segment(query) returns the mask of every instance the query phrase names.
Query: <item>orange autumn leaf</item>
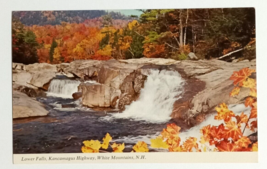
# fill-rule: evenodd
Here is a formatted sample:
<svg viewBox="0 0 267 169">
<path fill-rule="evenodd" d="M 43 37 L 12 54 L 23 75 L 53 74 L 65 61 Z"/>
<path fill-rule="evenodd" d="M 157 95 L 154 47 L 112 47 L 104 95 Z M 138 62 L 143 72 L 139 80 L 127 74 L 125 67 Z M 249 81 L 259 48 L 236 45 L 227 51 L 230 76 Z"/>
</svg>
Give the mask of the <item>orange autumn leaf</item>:
<svg viewBox="0 0 267 169">
<path fill-rule="evenodd" d="M 248 144 L 251 144 L 251 142 L 249 138 L 245 136 L 242 137 L 235 142 L 234 144 L 239 147 L 242 148 L 246 148 L 250 145 Z"/>
<path fill-rule="evenodd" d="M 247 97 L 249 98 L 246 98 L 245 102 L 245 106 L 248 107 L 248 106 L 252 107 L 252 104 L 256 101 L 251 97 Z"/>
<path fill-rule="evenodd" d="M 231 98 L 232 97 L 238 95 L 240 91 L 240 87 L 235 87 L 230 93 Z"/>
<path fill-rule="evenodd" d="M 179 132 L 181 128 L 175 124 L 173 123 L 169 124 L 168 124 L 166 129 L 162 129 L 164 130 L 161 132 L 162 137 L 165 139 L 167 139 L 167 142 L 171 141 L 175 137 L 177 136 L 178 137 Z M 169 142 L 168 144 L 170 144 Z"/>
<path fill-rule="evenodd" d="M 177 145 L 177 147 L 180 143 L 180 137 L 179 137 L 176 135 L 169 135 L 169 136 L 166 141 L 167 144 L 170 145 Z"/>
<path fill-rule="evenodd" d="M 149 150 L 146 143 L 142 141 L 137 142 L 133 147 L 133 150 L 135 150 L 135 152 L 148 152 Z"/>
<path fill-rule="evenodd" d="M 216 107 L 215 109 L 217 112 L 217 114 L 214 118 L 217 120 L 225 120 L 223 121 L 227 122 L 232 119 L 230 118 L 235 116 L 235 115 L 232 111 L 228 109 L 227 105 L 225 103 L 221 103 L 223 104 L 220 104 L 220 107 Z"/>
<path fill-rule="evenodd" d="M 234 81 L 234 85 L 242 85 L 242 84 L 251 74 L 251 73 L 255 72 L 255 70 L 247 68 L 244 68 L 239 71 L 235 71 L 230 78 L 230 79 Z"/>
<path fill-rule="evenodd" d="M 257 142 L 253 144 L 252 147 L 252 151 L 257 152 L 258 150 L 258 142 Z"/>
<path fill-rule="evenodd" d="M 240 126 L 233 121 L 228 121 L 230 122 L 226 122 L 226 128 L 227 128 L 224 134 L 224 138 L 232 138 L 233 140 L 237 140 L 242 136 L 242 132 L 241 131 Z"/>
<path fill-rule="evenodd" d="M 167 125 L 167 129 L 166 129 L 168 133 L 174 134 L 178 134 L 181 128 L 174 123 L 169 124 Z"/>
<path fill-rule="evenodd" d="M 245 115 L 243 111 L 240 115 L 241 116 L 236 115 L 238 116 L 235 116 L 237 120 L 237 124 L 243 123 L 247 123 L 248 119 L 248 117 L 246 114 Z"/>
<path fill-rule="evenodd" d="M 257 118 L 257 108 L 253 107 L 251 110 L 251 113 L 250 118 Z"/>
<path fill-rule="evenodd" d="M 184 151 L 185 150 L 191 152 L 193 149 L 194 147 L 196 151 L 197 149 L 198 151 L 198 147 L 197 138 L 191 137 L 187 139 L 183 144 Z"/>
<path fill-rule="evenodd" d="M 201 140 L 202 145 L 203 144 L 209 141 L 210 139 L 209 133 L 210 131 L 210 125 L 206 126 L 205 126 L 199 131 L 202 133 Z"/>
<path fill-rule="evenodd" d="M 257 102 L 254 102 L 252 105 L 253 107 L 257 109 Z"/>
<path fill-rule="evenodd" d="M 184 148 L 181 146 L 171 146 L 168 148 L 169 152 L 185 152 Z"/>
</svg>

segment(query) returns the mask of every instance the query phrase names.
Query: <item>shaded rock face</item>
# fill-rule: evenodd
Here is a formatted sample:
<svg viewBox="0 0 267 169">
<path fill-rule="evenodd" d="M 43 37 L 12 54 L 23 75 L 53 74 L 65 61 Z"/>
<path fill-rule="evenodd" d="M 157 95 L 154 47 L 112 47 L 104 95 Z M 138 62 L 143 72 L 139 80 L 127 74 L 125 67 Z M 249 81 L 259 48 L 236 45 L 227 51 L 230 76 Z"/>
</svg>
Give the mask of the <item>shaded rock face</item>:
<svg viewBox="0 0 267 169">
<path fill-rule="evenodd" d="M 124 79 L 122 84 L 120 88 L 122 93 L 120 97 L 118 106 L 120 110 L 124 110 L 125 109 L 125 105 L 128 105 L 133 101 L 137 99 L 140 93 L 141 89 L 142 88 L 144 87 L 144 83 L 147 77 L 146 75 L 141 74 L 140 70 L 138 70 L 133 72 Z"/>
<path fill-rule="evenodd" d="M 13 111 L 13 118 L 22 118 L 29 117 L 42 116 L 46 116 L 49 112 L 45 109 L 41 103 L 29 97 L 25 94 L 17 91 L 13 91 L 12 97 Z"/>
<path fill-rule="evenodd" d="M 38 90 L 38 89 L 25 86 L 18 84 L 17 84 L 13 82 L 12 87 L 14 91 L 18 91 L 25 94 L 30 97 L 45 97 L 46 95 L 46 93 L 42 90 Z"/>
<path fill-rule="evenodd" d="M 108 66 L 104 66 L 100 69 L 98 79 L 99 84 L 91 83 L 81 83 L 77 89 L 82 92 L 82 104 L 89 107 L 105 107 L 118 108 L 122 111 L 125 107 L 125 105 L 129 105 L 132 101 L 137 99 L 139 95 L 141 88 L 143 87 L 146 76 L 142 75 L 140 71 L 120 69 L 107 67 Z"/>
</svg>

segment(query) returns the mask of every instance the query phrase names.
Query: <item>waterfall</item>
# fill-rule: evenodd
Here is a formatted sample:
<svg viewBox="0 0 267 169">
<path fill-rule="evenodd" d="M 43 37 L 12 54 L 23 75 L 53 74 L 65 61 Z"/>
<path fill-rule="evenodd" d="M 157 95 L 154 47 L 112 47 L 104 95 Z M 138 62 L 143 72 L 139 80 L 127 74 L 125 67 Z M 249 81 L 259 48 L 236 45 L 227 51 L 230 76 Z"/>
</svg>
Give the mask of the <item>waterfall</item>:
<svg viewBox="0 0 267 169">
<path fill-rule="evenodd" d="M 81 82 L 76 80 L 62 79 L 53 79 L 50 84 L 48 90 L 47 94 L 48 96 L 52 96 L 66 98 L 72 98 L 72 94 L 78 91 L 78 87 L 80 83 Z"/>
<path fill-rule="evenodd" d="M 171 115 L 173 107 L 174 102 L 178 99 L 182 92 L 183 85 L 184 81 L 180 75 L 177 71 L 173 71 L 161 70 L 163 71 L 155 70 L 151 70 L 144 85 L 144 87 L 141 91 L 140 97 L 137 101 L 133 102 L 128 106 L 127 105 L 125 111 L 121 113 L 113 114 L 111 118 L 130 118 L 136 120 L 144 120 L 148 122 L 155 123 L 160 123 L 165 122 L 171 119 L 170 115 Z"/>
</svg>

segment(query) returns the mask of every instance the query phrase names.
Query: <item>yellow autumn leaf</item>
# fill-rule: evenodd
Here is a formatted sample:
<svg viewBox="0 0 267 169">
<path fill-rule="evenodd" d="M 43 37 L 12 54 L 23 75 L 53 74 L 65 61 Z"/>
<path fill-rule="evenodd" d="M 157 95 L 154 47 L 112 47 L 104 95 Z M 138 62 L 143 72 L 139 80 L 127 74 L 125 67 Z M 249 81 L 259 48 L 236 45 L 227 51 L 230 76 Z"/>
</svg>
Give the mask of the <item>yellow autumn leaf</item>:
<svg viewBox="0 0 267 169">
<path fill-rule="evenodd" d="M 125 147 L 124 142 L 123 144 L 119 144 L 113 143 L 111 146 L 113 150 L 113 152 L 123 152 L 123 151 Z"/>
<path fill-rule="evenodd" d="M 138 141 L 140 142 L 137 142 L 135 146 L 134 145 L 133 150 L 135 150 L 135 152 L 148 152 L 149 150 L 146 143 L 142 141 Z"/>
<path fill-rule="evenodd" d="M 156 148 L 163 148 L 167 149 L 169 147 L 167 143 L 163 141 L 164 140 L 160 137 L 159 137 L 155 139 L 151 139 L 150 142 L 151 140 L 151 147 Z"/>
<path fill-rule="evenodd" d="M 224 120 L 226 122 L 230 120 L 232 120 L 230 119 L 236 115 L 232 112 L 232 111 L 228 109 L 228 107 L 225 103 L 221 103 L 223 104 L 220 104 L 220 106 L 215 108 L 215 109 L 217 112 L 217 114 L 214 118 L 214 119 L 219 120 Z"/>
<path fill-rule="evenodd" d="M 255 88 L 251 88 L 250 91 L 250 96 L 257 97 L 257 90 Z"/>
<path fill-rule="evenodd" d="M 248 88 L 255 88 L 256 86 L 256 80 L 251 78 L 246 79 L 248 80 L 242 82 L 242 86 Z"/>
<path fill-rule="evenodd" d="M 89 140 L 91 141 L 87 140 L 85 141 L 83 141 L 84 146 L 88 149 L 89 148 L 90 150 L 91 148 L 93 152 L 99 152 L 99 150 L 101 147 L 101 143 L 97 140 Z"/>
<path fill-rule="evenodd" d="M 81 149 L 83 153 L 95 153 L 100 152 L 98 150 L 94 150 L 88 147 L 84 146 L 83 145 Z"/>
<path fill-rule="evenodd" d="M 230 93 L 230 96 L 235 96 L 239 94 L 240 90 L 240 88 L 239 87 L 235 87 Z"/>
<path fill-rule="evenodd" d="M 112 138 L 108 132 L 105 137 L 103 139 L 102 147 L 103 149 L 107 149 L 109 145 L 109 143 L 112 139 Z"/>
<path fill-rule="evenodd" d="M 203 152 L 207 152 L 207 147 L 205 146 L 204 145 Z"/>
<path fill-rule="evenodd" d="M 257 142 L 253 144 L 252 147 L 252 151 L 253 151 L 257 152 L 258 150 L 258 142 Z"/>
</svg>

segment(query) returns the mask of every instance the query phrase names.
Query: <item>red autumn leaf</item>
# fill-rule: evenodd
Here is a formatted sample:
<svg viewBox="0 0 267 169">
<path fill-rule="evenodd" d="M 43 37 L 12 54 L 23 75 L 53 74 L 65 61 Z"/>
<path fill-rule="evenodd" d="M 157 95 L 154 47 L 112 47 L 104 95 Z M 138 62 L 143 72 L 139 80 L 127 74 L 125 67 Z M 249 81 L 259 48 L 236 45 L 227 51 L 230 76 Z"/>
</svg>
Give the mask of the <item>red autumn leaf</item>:
<svg viewBox="0 0 267 169">
<path fill-rule="evenodd" d="M 243 81 L 245 81 L 251 74 L 251 73 L 255 72 L 255 70 L 247 68 L 244 68 L 239 71 L 235 71 L 230 78 L 230 79 L 234 81 L 234 85 L 238 85 L 237 84 L 241 85 Z"/>
<path fill-rule="evenodd" d="M 228 141 L 222 141 L 218 144 L 216 144 L 217 149 L 220 151 L 226 152 L 224 151 L 228 152 L 231 152 L 236 151 L 236 147 L 235 144 L 227 142 Z"/>
<path fill-rule="evenodd" d="M 251 131 L 256 131 L 254 130 L 258 127 L 257 124 L 257 119 L 256 121 L 252 121 L 250 124 L 250 127 Z"/>
<path fill-rule="evenodd" d="M 209 141 L 210 145 L 216 144 L 219 141 L 225 138 L 223 136 L 225 133 L 225 128 L 223 124 L 219 125 L 218 127 L 214 126 L 212 126 L 209 130 L 209 136 L 210 140 Z"/>
</svg>

